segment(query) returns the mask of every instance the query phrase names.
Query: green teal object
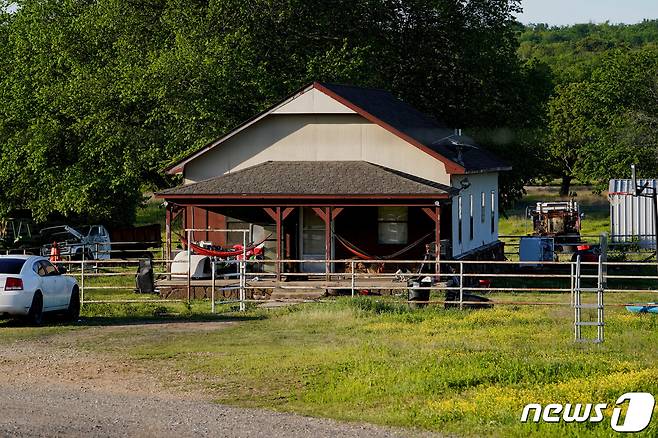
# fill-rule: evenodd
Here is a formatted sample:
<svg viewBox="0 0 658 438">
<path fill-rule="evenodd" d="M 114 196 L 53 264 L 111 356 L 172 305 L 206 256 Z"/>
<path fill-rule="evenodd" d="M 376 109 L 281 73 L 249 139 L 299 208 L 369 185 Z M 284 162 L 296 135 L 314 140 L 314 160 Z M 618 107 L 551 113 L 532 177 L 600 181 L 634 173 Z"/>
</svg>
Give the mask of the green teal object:
<svg viewBox="0 0 658 438">
<path fill-rule="evenodd" d="M 626 308 L 629 312 L 636 313 L 651 313 L 658 314 L 658 303 L 646 303 L 648 304 L 640 305 L 626 306 Z"/>
</svg>

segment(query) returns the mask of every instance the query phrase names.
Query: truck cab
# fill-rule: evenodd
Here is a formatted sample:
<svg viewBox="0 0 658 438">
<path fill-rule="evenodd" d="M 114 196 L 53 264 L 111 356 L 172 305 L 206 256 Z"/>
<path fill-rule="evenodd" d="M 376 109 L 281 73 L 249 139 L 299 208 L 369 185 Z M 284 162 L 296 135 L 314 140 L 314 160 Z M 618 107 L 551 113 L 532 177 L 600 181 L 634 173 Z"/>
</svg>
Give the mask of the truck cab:
<svg viewBox="0 0 658 438">
<path fill-rule="evenodd" d="M 110 235 L 107 229 L 102 225 L 93 225 L 76 228 L 66 225 L 45 228 L 40 231 L 42 242 L 45 242 L 41 249 L 42 256 L 48 256 L 54 242 L 56 242 L 60 249 L 60 256 L 73 259 L 82 259 L 83 257 L 89 259 L 102 260 L 109 259 L 111 247 Z"/>
</svg>

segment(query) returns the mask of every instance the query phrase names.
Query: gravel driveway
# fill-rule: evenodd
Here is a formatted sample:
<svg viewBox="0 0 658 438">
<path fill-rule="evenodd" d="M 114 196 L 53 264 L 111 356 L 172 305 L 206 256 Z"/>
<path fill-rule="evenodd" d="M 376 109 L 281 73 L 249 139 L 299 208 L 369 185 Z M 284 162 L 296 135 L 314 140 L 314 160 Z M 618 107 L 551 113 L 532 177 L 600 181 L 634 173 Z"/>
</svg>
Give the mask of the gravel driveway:
<svg viewBox="0 0 658 438">
<path fill-rule="evenodd" d="M 326 420 L 252 409 L 234 408 L 205 402 L 124 394 L 114 394 L 97 391 L 80 391 L 56 385 L 25 384 L 18 386 L 0 385 L 0 435 L 24 437 L 43 436 L 104 437 L 148 436 L 157 437 L 173 436 L 178 437 L 206 436 L 225 437 L 333 437 L 337 436 L 350 437 L 366 436 L 375 437 L 402 436 L 394 431 L 367 425 L 355 425 Z"/>
<path fill-rule="evenodd" d="M 81 352 L 75 349 L 75 339 L 105 330 L 133 330 L 135 326 L 124 327 L 95 327 L 43 338 L 0 344 L 0 436 L 122 437 L 126 436 L 159 437 L 215 436 L 220 437 L 334 437 L 338 436 L 351 437 L 362 436 L 375 437 L 425 435 L 411 431 L 390 429 L 370 425 L 346 423 L 255 409 L 237 408 L 210 403 L 207 393 L 185 393 L 164 387 L 158 377 L 138 368 L 134 364 Z M 167 328 L 173 330 L 200 329 L 190 325 L 178 326 L 174 324 Z M 203 329 L 221 329 L 220 322 L 216 327 L 205 325 Z M 142 329 L 158 328 L 149 324 Z"/>
</svg>

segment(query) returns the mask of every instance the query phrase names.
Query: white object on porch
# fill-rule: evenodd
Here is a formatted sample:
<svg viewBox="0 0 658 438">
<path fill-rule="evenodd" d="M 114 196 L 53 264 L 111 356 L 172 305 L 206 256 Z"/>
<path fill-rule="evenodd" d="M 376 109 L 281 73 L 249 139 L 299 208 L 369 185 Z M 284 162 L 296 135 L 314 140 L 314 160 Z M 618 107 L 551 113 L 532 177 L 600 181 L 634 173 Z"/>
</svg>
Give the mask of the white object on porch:
<svg viewBox="0 0 658 438">
<path fill-rule="evenodd" d="M 191 268 L 191 278 L 198 279 L 211 278 L 211 273 L 210 258 L 207 256 L 193 254 L 189 256 Z M 173 261 L 171 268 L 172 278 L 187 278 L 188 274 L 188 251 L 186 250 L 177 253 Z"/>
</svg>

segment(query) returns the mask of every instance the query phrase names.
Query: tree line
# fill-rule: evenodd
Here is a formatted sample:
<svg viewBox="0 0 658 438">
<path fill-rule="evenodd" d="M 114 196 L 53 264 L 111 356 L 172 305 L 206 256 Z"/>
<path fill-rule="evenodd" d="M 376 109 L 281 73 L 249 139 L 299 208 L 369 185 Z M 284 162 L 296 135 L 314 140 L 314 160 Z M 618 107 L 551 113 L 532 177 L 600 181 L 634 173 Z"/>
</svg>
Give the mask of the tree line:
<svg viewBox="0 0 658 438">
<path fill-rule="evenodd" d="M 510 162 L 515 170 L 501 176 L 502 202 L 509 203 L 521 195 L 524 184 L 539 178 L 564 177 L 599 183 L 628 162 L 641 159 L 647 176 L 655 159 L 656 116 L 654 23 L 641 29 L 641 43 L 622 41 L 583 59 L 581 75 L 564 74 L 566 64 L 556 63 L 548 44 L 578 44 L 578 38 L 547 37 L 570 29 L 520 25 L 514 18 L 520 9 L 520 0 L 253 0 L 248 2 L 235 0 L 0 0 L 0 218 L 20 209 L 29 209 L 37 221 L 60 215 L 81 220 L 130 223 L 146 191 L 176 184 L 160 171 L 172 160 L 200 147 L 304 84 L 316 80 L 383 88 L 449 125 L 460 128 Z M 567 69 L 579 69 L 574 61 Z"/>
<path fill-rule="evenodd" d="M 543 171 L 547 177 L 558 177 L 562 179 L 561 192 L 567 195 L 572 179 L 592 184 L 599 189 L 605 188 L 609 179 L 628 177 L 630 164 L 638 164 L 641 174 L 646 177 L 657 177 L 658 158 L 658 20 L 646 20 L 635 25 L 617 24 L 579 24 L 571 26 L 551 27 L 544 24 L 532 25 L 522 28 L 519 37 L 520 44 L 518 52 L 521 58 L 540 60 L 550 66 L 553 85 L 553 90 L 546 104 L 545 138 L 542 144 L 545 155 Z"/>
</svg>

